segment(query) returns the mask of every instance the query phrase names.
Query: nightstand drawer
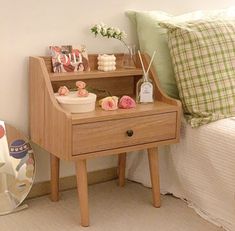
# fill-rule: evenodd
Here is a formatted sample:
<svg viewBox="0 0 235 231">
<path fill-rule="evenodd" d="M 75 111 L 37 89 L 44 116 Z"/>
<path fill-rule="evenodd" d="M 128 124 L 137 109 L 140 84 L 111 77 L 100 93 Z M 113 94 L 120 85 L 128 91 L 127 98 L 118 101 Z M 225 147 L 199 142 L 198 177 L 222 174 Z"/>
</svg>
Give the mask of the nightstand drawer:
<svg viewBox="0 0 235 231">
<path fill-rule="evenodd" d="M 174 139 L 176 135 L 176 112 L 160 114 L 131 118 L 100 122 L 77 125 L 73 125 L 73 155 L 83 154 L 88 153 L 113 149 L 122 147 L 131 146 L 165 140 Z"/>
</svg>

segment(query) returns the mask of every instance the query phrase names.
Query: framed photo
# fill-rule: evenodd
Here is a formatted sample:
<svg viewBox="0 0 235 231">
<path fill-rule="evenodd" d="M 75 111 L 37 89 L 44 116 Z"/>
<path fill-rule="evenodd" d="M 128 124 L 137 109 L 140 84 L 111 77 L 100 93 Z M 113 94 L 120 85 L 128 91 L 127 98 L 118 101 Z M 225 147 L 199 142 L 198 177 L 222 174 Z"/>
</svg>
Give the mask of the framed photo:
<svg viewBox="0 0 235 231">
<path fill-rule="evenodd" d="M 81 46 L 80 48 L 74 47 L 71 45 L 65 45 L 61 46 L 51 46 L 49 47 L 52 58 L 53 73 L 54 71 L 55 73 L 62 72 L 73 72 L 86 71 L 90 71 L 88 56 L 86 51 L 85 46 Z"/>
</svg>

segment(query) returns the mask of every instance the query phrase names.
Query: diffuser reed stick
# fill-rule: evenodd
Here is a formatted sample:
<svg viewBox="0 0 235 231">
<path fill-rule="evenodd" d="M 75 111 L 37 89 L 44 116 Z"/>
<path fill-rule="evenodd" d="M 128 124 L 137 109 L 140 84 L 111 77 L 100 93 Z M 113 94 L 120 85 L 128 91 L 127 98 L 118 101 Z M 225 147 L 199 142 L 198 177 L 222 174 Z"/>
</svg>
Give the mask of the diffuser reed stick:
<svg viewBox="0 0 235 231">
<path fill-rule="evenodd" d="M 146 74 L 146 73 L 143 63 L 141 55 L 139 50 L 138 49 L 138 53 L 141 63 L 144 74 L 145 76 Z"/>
</svg>

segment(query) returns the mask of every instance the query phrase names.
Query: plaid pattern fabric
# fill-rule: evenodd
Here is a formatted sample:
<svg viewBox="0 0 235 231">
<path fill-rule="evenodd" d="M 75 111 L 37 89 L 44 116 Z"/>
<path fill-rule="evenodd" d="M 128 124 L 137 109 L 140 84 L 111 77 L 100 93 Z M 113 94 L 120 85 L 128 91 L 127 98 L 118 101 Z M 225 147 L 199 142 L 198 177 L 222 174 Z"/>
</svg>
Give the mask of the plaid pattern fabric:
<svg viewBox="0 0 235 231">
<path fill-rule="evenodd" d="M 235 21 L 226 21 L 218 20 L 216 21 L 198 21 L 190 23 L 178 25 L 163 23 L 162 26 L 168 28 L 168 43 L 171 55 L 177 82 L 180 98 L 182 102 L 186 118 L 193 128 L 216 120 L 232 116 L 234 115 L 235 91 Z"/>
</svg>

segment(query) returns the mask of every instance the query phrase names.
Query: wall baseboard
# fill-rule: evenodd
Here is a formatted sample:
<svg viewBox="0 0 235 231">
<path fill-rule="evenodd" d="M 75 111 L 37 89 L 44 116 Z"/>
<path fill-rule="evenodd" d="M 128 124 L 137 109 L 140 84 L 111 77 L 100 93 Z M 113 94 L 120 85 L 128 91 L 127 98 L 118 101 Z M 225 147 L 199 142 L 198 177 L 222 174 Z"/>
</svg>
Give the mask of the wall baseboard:
<svg viewBox="0 0 235 231">
<path fill-rule="evenodd" d="M 90 185 L 98 183 L 105 182 L 110 180 L 117 179 L 117 167 L 112 167 L 114 168 L 110 168 L 91 172 L 88 172 L 88 184 Z M 27 199 L 32 198 L 38 197 L 46 195 L 50 193 L 50 181 L 47 181 L 43 182 L 35 183 L 32 187 L 31 191 L 27 197 Z M 76 180 L 76 176 L 70 176 L 66 177 L 60 178 L 60 191 L 63 191 L 71 189 L 75 189 L 77 185 Z"/>
</svg>

